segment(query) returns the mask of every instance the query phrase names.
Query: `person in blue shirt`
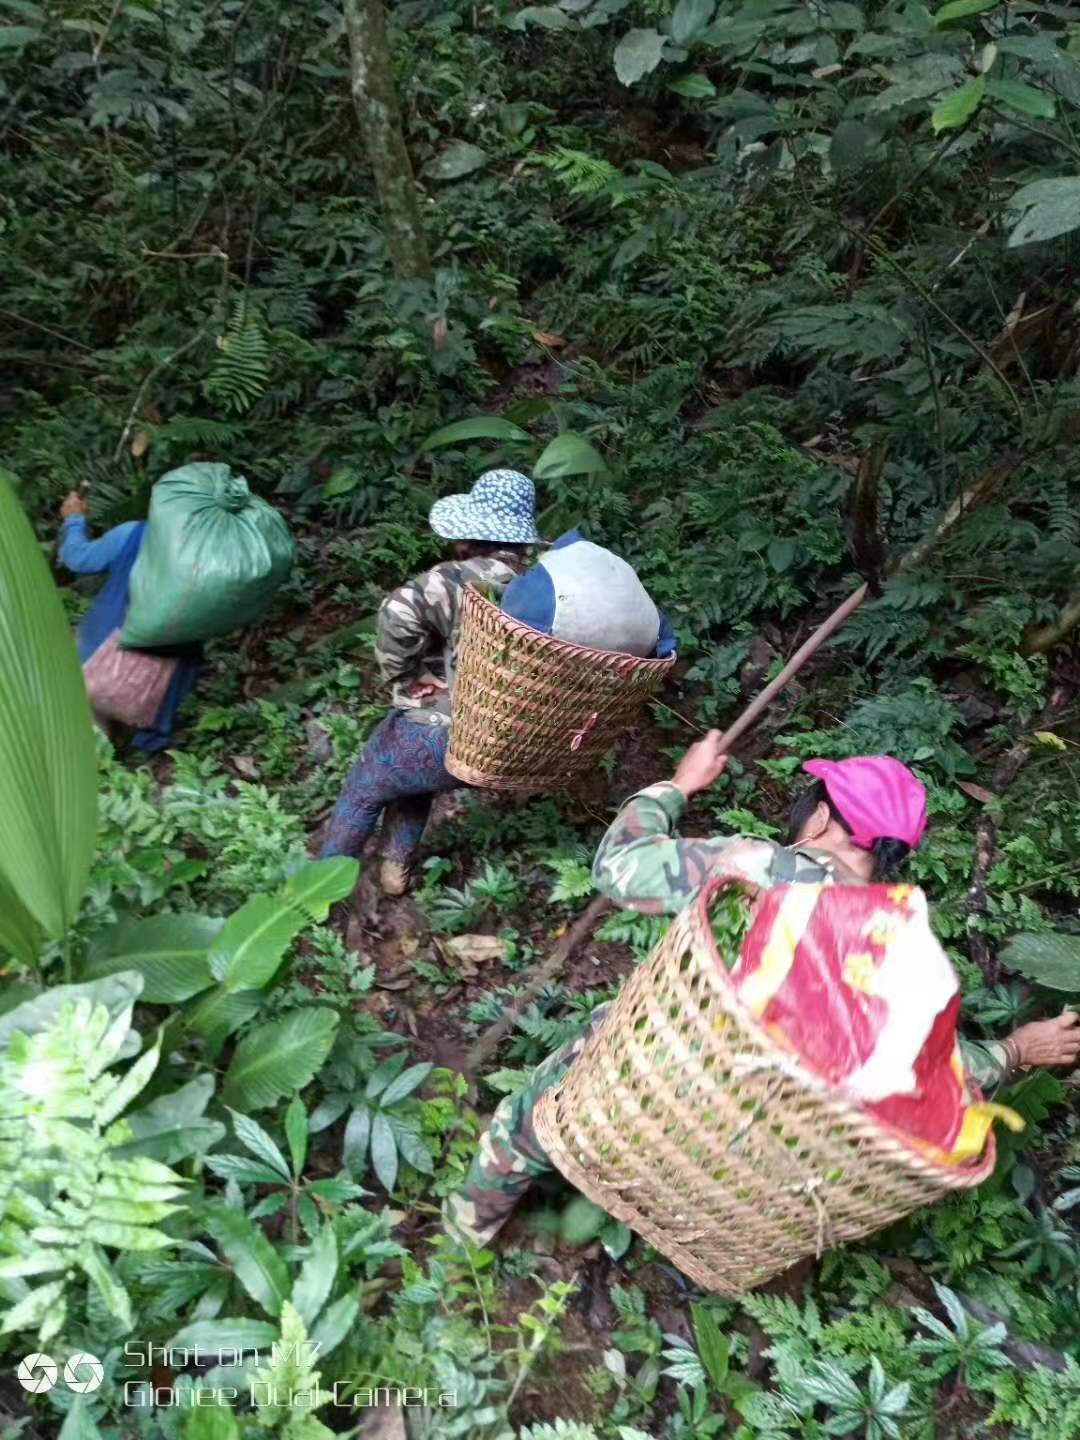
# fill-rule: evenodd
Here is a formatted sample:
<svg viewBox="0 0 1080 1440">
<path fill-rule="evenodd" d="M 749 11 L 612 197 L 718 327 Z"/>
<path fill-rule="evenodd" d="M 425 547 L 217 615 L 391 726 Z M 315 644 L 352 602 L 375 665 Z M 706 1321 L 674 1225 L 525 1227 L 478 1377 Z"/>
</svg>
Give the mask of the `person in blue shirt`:
<svg viewBox="0 0 1080 1440">
<path fill-rule="evenodd" d="M 58 552 L 60 562 L 76 575 L 106 575 L 105 583 L 78 627 L 75 637 L 79 659 L 84 665 L 114 630 L 122 628 L 128 611 L 130 577 L 146 531 L 146 521 L 129 521 L 112 528 L 96 540 L 89 538 L 86 502 L 74 491 L 68 495 L 61 506 L 61 528 Z M 152 727 L 135 731 L 133 744 L 147 753 L 164 748 L 170 740 L 179 707 L 196 684 L 202 659 L 202 646 L 193 645 L 166 652 L 179 660 L 169 688 Z M 107 733 L 109 724 L 96 717 Z"/>
</svg>

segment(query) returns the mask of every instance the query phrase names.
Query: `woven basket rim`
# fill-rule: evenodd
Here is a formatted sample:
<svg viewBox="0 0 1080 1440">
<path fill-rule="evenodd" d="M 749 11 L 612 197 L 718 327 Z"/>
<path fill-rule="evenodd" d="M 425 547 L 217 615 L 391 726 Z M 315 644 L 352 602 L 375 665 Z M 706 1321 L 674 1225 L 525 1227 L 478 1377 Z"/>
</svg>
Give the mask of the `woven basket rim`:
<svg viewBox="0 0 1080 1440">
<path fill-rule="evenodd" d="M 547 648 L 568 656 L 576 656 L 586 661 L 615 663 L 619 669 L 646 669 L 663 670 L 670 669 L 677 661 L 677 653 L 664 657 L 638 657 L 625 652 L 599 649 L 581 645 L 546 634 L 508 615 L 484 596 L 472 582 L 465 584 L 465 603 L 480 611 L 487 610 L 514 637 L 528 640 L 542 648 Z"/>
<path fill-rule="evenodd" d="M 855 1118 L 862 1125 L 874 1130 L 896 1150 L 896 1159 L 914 1170 L 933 1173 L 951 1188 L 974 1186 L 990 1175 L 996 1165 L 996 1138 L 991 1126 L 983 1153 L 977 1160 L 953 1165 L 946 1164 L 918 1151 L 903 1131 L 871 1115 L 857 1104 L 844 1098 L 831 1083 L 808 1067 L 794 1051 L 784 1050 L 741 1000 L 718 948 L 712 930 L 709 907 L 719 891 L 731 888 L 743 889 L 755 900 L 763 888 L 735 877 L 721 874 L 708 877 L 688 906 L 691 928 L 711 961 L 706 978 L 732 1016 L 752 1034 L 764 1048 L 783 1057 L 793 1076 L 825 1106 L 842 1116 Z"/>
</svg>

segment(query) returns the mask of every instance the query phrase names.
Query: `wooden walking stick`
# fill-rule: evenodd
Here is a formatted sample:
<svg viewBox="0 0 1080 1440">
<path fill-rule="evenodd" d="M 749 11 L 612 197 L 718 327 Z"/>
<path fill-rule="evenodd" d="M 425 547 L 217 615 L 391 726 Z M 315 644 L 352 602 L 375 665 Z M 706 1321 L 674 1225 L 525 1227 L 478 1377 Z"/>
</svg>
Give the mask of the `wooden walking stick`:
<svg viewBox="0 0 1080 1440">
<path fill-rule="evenodd" d="M 481 1036 L 465 1059 L 465 1074 L 472 1076 L 506 1036 L 523 1010 L 563 968 L 570 956 L 590 935 L 597 921 L 613 904 L 604 896 L 595 896 L 581 915 L 570 927 L 522 993 L 497 1021 Z M 814 632 L 779 673 L 746 708 L 721 737 L 721 747 L 725 750 L 745 732 L 821 646 L 856 610 L 867 594 L 868 586 L 864 584 L 839 606 Z"/>
</svg>

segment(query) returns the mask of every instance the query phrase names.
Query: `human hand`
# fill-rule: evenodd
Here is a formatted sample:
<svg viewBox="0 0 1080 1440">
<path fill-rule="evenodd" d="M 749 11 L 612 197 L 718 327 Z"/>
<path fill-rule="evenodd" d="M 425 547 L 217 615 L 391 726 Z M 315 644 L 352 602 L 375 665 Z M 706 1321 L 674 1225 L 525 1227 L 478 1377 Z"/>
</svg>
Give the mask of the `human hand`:
<svg viewBox="0 0 1080 1440">
<path fill-rule="evenodd" d="M 408 693 L 411 698 L 418 699 L 428 698 L 438 693 L 449 689 L 447 683 L 426 670 L 409 686 Z"/>
<path fill-rule="evenodd" d="M 690 747 L 679 764 L 673 777 L 673 782 L 688 799 L 694 794 L 709 787 L 726 769 L 729 757 L 718 748 L 722 732 L 711 729 L 704 738 Z"/>
<path fill-rule="evenodd" d="M 1080 1056 L 1080 1014 L 1067 1010 L 1061 1016 L 1028 1024 L 1018 1028 L 1009 1038 L 1018 1055 L 1018 1064 L 1025 1066 L 1063 1067 L 1075 1064 Z"/>
<path fill-rule="evenodd" d="M 60 509 L 61 518 L 65 519 L 75 515 L 86 516 L 88 508 L 86 502 L 77 491 L 72 491 L 65 497 Z"/>
</svg>

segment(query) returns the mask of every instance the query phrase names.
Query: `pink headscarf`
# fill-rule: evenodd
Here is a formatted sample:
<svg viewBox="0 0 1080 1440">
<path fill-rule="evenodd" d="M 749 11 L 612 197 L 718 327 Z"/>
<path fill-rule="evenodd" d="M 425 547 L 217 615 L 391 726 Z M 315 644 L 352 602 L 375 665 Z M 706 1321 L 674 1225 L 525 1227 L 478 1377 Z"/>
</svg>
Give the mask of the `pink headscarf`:
<svg viewBox="0 0 1080 1440">
<path fill-rule="evenodd" d="M 890 756 L 878 755 L 851 758 L 843 761 L 813 760 L 806 762 L 803 768 L 824 783 L 830 799 L 850 829 L 853 842 L 862 849 L 871 849 L 878 838 L 893 838 L 903 841 L 913 849 L 917 847 L 926 829 L 927 817 L 926 789 L 905 765 Z"/>
</svg>

